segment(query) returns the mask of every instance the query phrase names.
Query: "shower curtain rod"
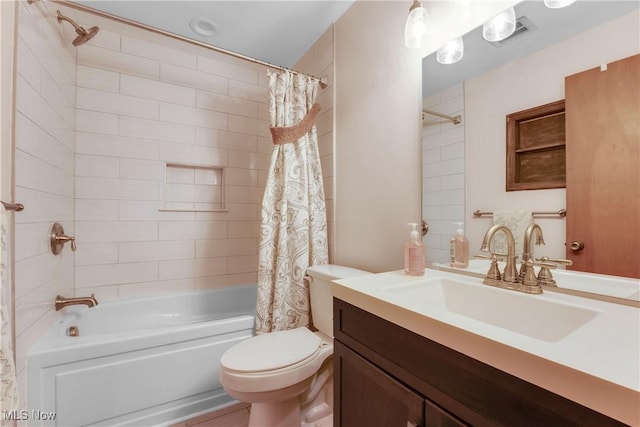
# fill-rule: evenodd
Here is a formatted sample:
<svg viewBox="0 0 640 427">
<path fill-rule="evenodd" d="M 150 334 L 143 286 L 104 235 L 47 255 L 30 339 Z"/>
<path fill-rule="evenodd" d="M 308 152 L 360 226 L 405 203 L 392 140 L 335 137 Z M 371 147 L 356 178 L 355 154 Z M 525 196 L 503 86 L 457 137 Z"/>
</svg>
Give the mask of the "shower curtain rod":
<svg viewBox="0 0 640 427">
<path fill-rule="evenodd" d="M 320 86 L 323 90 L 329 85 L 320 78 L 304 73 L 284 67 L 276 65 L 247 56 L 228 50 L 211 45 L 183 36 L 166 31 L 144 24 L 95 9 L 91 7 L 75 3 L 68 0 L 51 0 L 51 2 L 59 4 L 105 18 L 129 25 L 178 40 L 192 44 L 230 56 L 278 70 L 284 71 L 288 71 L 294 74 L 306 75 L 319 81 Z"/>
<path fill-rule="evenodd" d="M 461 116 L 459 115 L 455 116 L 455 117 L 430 110 L 426 109 L 421 110 L 423 113 L 433 115 L 450 120 L 451 121 L 455 124 L 459 124 L 461 121 Z"/>
</svg>

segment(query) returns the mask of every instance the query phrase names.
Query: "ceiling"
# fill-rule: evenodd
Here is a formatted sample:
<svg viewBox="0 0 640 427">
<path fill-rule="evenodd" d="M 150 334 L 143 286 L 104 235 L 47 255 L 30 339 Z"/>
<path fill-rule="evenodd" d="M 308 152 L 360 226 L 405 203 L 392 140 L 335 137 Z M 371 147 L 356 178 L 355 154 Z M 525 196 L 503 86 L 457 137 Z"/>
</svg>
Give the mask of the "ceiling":
<svg viewBox="0 0 640 427">
<path fill-rule="evenodd" d="M 449 65 L 443 65 L 436 62 L 435 53 L 423 58 L 423 98 L 486 72 L 575 35 L 627 13 L 640 7 L 640 0 L 580 0 L 567 7 L 560 9 L 550 9 L 540 0 L 534 1 L 523 1 L 515 6 L 517 18 L 526 16 L 535 28 L 507 40 L 499 45 L 490 44 L 483 39 L 481 26 L 463 36 L 464 48 L 464 57 L 459 62 Z M 640 44 L 640 32 L 636 41 Z"/>
<path fill-rule="evenodd" d="M 288 1 L 266 0 L 258 1 L 178 0 L 74 0 L 73 2 L 130 20 L 202 42 L 282 67 L 292 67 L 323 33 L 350 7 L 354 0 L 306 0 Z M 211 36 L 200 35 L 191 28 L 190 23 L 194 18 L 207 20 L 195 26 L 204 30 L 214 30 Z"/>
</svg>

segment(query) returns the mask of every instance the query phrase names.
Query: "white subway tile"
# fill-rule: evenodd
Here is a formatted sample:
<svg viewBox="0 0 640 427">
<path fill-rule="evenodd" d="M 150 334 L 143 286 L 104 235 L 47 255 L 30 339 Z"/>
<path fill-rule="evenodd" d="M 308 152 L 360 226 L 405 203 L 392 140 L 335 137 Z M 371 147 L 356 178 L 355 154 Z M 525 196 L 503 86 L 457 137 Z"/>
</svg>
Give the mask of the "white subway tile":
<svg viewBox="0 0 640 427">
<path fill-rule="evenodd" d="M 208 185 L 222 185 L 222 169 L 216 168 L 195 168 L 195 184 Z"/>
<path fill-rule="evenodd" d="M 216 289 L 234 286 L 249 285 L 255 285 L 257 282 L 257 272 L 251 272 L 249 273 L 242 273 L 219 275 L 196 278 L 195 281 L 195 285 L 197 290 L 206 289 Z"/>
<path fill-rule="evenodd" d="M 61 86 L 55 81 L 51 77 L 48 73 L 42 73 L 41 78 L 41 85 L 40 92 L 43 98 L 54 110 L 69 127 L 73 128 L 75 119 L 74 114 L 75 110 L 74 109 L 73 101 L 76 89 L 75 85 L 71 86 Z"/>
<path fill-rule="evenodd" d="M 76 130 L 80 132 L 88 132 L 114 135 L 118 134 L 118 116 L 114 114 L 110 114 L 99 112 L 84 110 L 76 110 Z"/>
<path fill-rule="evenodd" d="M 464 142 L 458 142 L 460 143 L 455 143 L 441 147 L 441 151 L 442 159 L 445 160 L 460 158 L 464 158 Z"/>
<path fill-rule="evenodd" d="M 107 264 L 114 264 L 118 262 L 118 245 L 116 242 L 104 243 L 96 243 L 78 242 L 78 246 L 80 250 L 76 251 L 75 264 L 77 266 L 102 265 Z"/>
<path fill-rule="evenodd" d="M 121 116 L 119 121 L 120 129 L 120 135 L 130 137 L 155 140 L 158 141 L 175 142 L 187 144 L 195 143 L 195 127 L 163 122 L 162 121 L 134 118 Z"/>
<path fill-rule="evenodd" d="M 160 105 L 160 120 L 171 123 L 177 123 L 185 125 L 216 129 L 227 130 L 227 114 L 181 105 L 166 103 L 162 102 Z"/>
<path fill-rule="evenodd" d="M 257 136 L 244 133 L 238 133 L 200 127 L 196 129 L 196 144 L 205 146 L 230 149 L 244 151 L 257 152 Z"/>
<path fill-rule="evenodd" d="M 159 267 L 159 276 L 160 280 L 167 280 L 183 278 L 192 278 L 201 277 L 224 274 L 227 272 L 227 259 L 223 257 L 221 258 L 207 258 L 192 260 L 169 261 L 161 263 Z"/>
<path fill-rule="evenodd" d="M 423 180 L 423 192 L 436 191 L 438 191 L 442 189 L 441 184 L 441 177 L 439 176 L 436 176 L 432 177 L 425 177 Z"/>
<path fill-rule="evenodd" d="M 235 168 L 227 168 L 224 170 L 226 185 L 243 186 L 247 186 L 256 187 L 258 184 L 258 170 Z"/>
<path fill-rule="evenodd" d="M 256 187 L 236 186 L 227 185 L 227 200 L 231 203 L 261 203 L 263 198 L 264 190 L 260 188 Z"/>
<path fill-rule="evenodd" d="M 15 150 L 15 179 L 18 186 L 31 189 L 59 195 L 61 196 L 73 198 L 73 176 L 67 172 L 46 163 L 20 150 Z"/>
<path fill-rule="evenodd" d="M 159 183 L 155 181 L 131 180 L 106 178 L 84 177 L 77 177 L 75 186 L 76 198 L 101 199 L 132 200 L 158 200 Z"/>
<path fill-rule="evenodd" d="M 194 220 L 196 215 L 192 212 L 163 212 L 159 210 L 163 207 L 162 201 L 127 201 L 121 200 L 119 203 L 119 217 L 121 221 L 147 221 L 151 220 L 156 221 L 171 221 Z"/>
<path fill-rule="evenodd" d="M 195 69 L 196 67 L 196 56 L 192 54 L 174 48 L 163 46 L 158 44 L 123 36 L 121 46 L 122 52 L 159 61 L 163 63 L 169 63 Z"/>
<path fill-rule="evenodd" d="M 230 256 L 228 259 L 228 273 L 245 273 L 250 272 L 257 271 L 258 261 L 258 256 L 256 255 L 254 256 Z"/>
<path fill-rule="evenodd" d="M 170 163 L 178 163 L 205 166 L 227 166 L 227 150 L 198 146 L 180 144 L 160 143 L 160 159 Z"/>
<path fill-rule="evenodd" d="M 93 294 L 98 301 L 100 303 L 117 300 L 119 297 L 119 285 L 111 285 L 109 286 L 89 287 L 85 287 L 79 290 L 78 295 L 89 295 Z"/>
<path fill-rule="evenodd" d="M 29 85 L 37 90 L 39 90 L 41 86 L 41 65 L 36 56 L 32 52 L 27 44 L 19 37 L 17 40 L 17 58 L 16 71 Z"/>
<path fill-rule="evenodd" d="M 78 132 L 76 139 L 76 154 L 89 154 L 107 156 L 148 159 L 158 159 L 159 155 L 159 143 L 157 142 L 114 135 L 107 135 L 82 132 Z"/>
<path fill-rule="evenodd" d="M 123 94 L 183 105 L 192 106 L 196 106 L 196 89 L 192 88 L 150 79 L 133 76 L 122 75 L 121 80 L 121 91 Z"/>
<path fill-rule="evenodd" d="M 464 190 L 458 189 L 453 190 L 442 190 L 442 205 L 459 204 L 464 204 Z"/>
<path fill-rule="evenodd" d="M 120 51 L 121 36 L 120 34 L 111 32 L 106 29 L 101 29 L 99 37 L 95 37 L 90 40 L 87 44 L 88 45 L 99 47 L 116 51 Z"/>
<path fill-rule="evenodd" d="M 21 260 L 26 259 L 37 255 L 49 253 L 51 249 L 50 246 L 50 238 L 51 224 L 47 222 L 39 223 L 15 224 L 15 260 Z"/>
<path fill-rule="evenodd" d="M 236 80 L 230 79 L 229 84 L 229 95 L 233 97 L 264 103 L 269 101 L 268 92 L 266 88 L 259 86 L 255 84 L 251 84 Z"/>
<path fill-rule="evenodd" d="M 247 117 L 258 118 L 258 102 L 247 100 L 241 98 L 217 94 L 210 92 L 202 91 L 198 91 L 197 96 L 197 107 L 208 110 L 234 114 Z"/>
<path fill-rule="evenodd" d="M 95 266 L 77 266 L 75 276 L 76 288 L 92 287 L 110 285 L 119 285 L 129 283 L 153 281 L 158 279 L 158 263 L 132 263 L 130 264 L 115 264 Z"/>
<path fill-rule="evenodd" d="M 198 70 L 208 73 L 230 78 L 252 84 L 256 85 L 258 82 L 258 71 L 246 66 L 241 66 L 234 64 L 201 56 L 198 56 L 197 61 L 197 66 Z"/>
<path fill-rule="evenodd" d="M 89 199 L 75 198 L 75 221 L 113 221 L 118 220 L 118 200 L 111 200 Z"/>
<path fill-rule="evenodd" d="M 212 221 L 219 220 L 257 220 L 259 217 L 259 204 L 237 203 L 226 203 L 224 212 L 196 212 L 196 220 L 205 220 L 203 221 L 212 220 Z"/>
<path fill-rule="evenodd" d="M 442 177 L 442 190 L 460 189 L 464 189 L 465 185 L 465 175 L 462 173 L 458 174 L 446 175 Z"/>
<path fill-rule="evenodd" d="M 120 89 L 120 74 L 118 73 L 93 67 L 78 65 L 77 76 L 77 83 L 78 87 L 84 87 L 104 91 L 117 93 Z"/>
<path fill-rule="evenodd" d="M 86 88 L 78 88 L 77 95 L 77 108 L 94 111 L 150 119 L 157 119 L 159 114 L 159 109 L 157 101 L 98 90 Z"/>
<path fill-rule="evenodd" d="M 267 121 L 229 114 L 228 119 L 228 130 L 230 131 L 266 137 L 272 137 L 269 128 L 269 124 Z"/>
<path fill-rule="evenodd" d="M 246 238 L 244 239 L 222 239 L 196 240 L 196 258 L 204 258 L 228 256 L 258 255 L 258 240 L 255 238 Z"/>
<path fill-rule="evenodd" d="M 256 220 L 232 221 L 228 221 L 228 238 L 259 238 L 260 224 L 256 217 Z"/>
<path fill-rule="evenodd" d="M 130 179 L 151 180 L 162 181 L 164 178 L 164 162 L 152 160 L 145 160 L 120 158 L 120 178 Z"/>
<path fill-rule="evenodd" d="M 74 201 L 73 197 L 68 197 L 25 188 L 17 185 L 15 193 L 15 200 L 19 201 L 27 208 L 14 218 L 16 223 L 51 222 L 52 218 L 59 222 L 64 221 L 73 221 L 74 215 Z"/>
<path fill-rule="evenodd" d="M 119 243 L 119 262 L 122 263 L 152 261 L 162 261 L 184 259 L 190 259 L 194 258 L 195 250 L 195 244 L 191 239 L 190 241 L 173 241 L 151 242 Z"/>
<path fill-rule="evenodd" d="M 99 177 L 110 178 L 117 178 L 119 174 L 119 164 L 118 159 L 114 157 L 96 156 L 77 154 L 75 160 L 75 175 L 78 176 Z"/>
<path fill-rule="evenodd" d="M 78 222 L 76 225 L 76 238 L 78 242 L 97 243 L 120 242 L 150 241 L 154 241 L 158 239 L 158 223 L 154 221 L 113 222 L 108 221 L 104 222 Z"/>
<path fill-rule="evenodd" d="M 91 66 L 123 73 L 143 76 L 151 78 L 158 79 L 160 75 L 160 62 L 112 50 L 90 45 L 85 45 L 82 49 L 78 49 L 78 65 Z"/>
<path fill-rule="evenodd" d="M 207 73 L 169 64 L 162 64 L 160 71 L 160 80 L 163 81 L 193 88 L 224 94 L 228 94 L 229 83 L 227 78 L 217 76 Z"/>
<path fill-rule="evenodd" d="M 437 163 L 441 161 L 441 148 L 436 148 L 432 149 L 428 149 L 423 151 L 422 154 L 422 159 L 424 165 L 430 164 Z"/>
<path fill-rule="evenodd" d="M 175 165 L 170 165 L 166 164 L 166 182 L 170 183 L 195 184 L 195 173 L 196 169 L 192 167 Z"/>
<path fill-rule="evenodd" d="M 203 185 L 185 184 L 179 184 L 171 183 L 166 185 L 166 190 L 165 199 L 166 203 L 210 203 L 223 204 L 222 195 L 222 187 L 218 185 L 216 186 Z"/>
<path fill-rule="evenodd" d="M 229 150 L 229 161 L 228 166 L 230 167 L 251 169 L 264 170 L 268 170 L 271 158 L 271 153 L 268 154 L 264 153 L 250 153 L 233 150 Z"/>
<path fill-rule="evenodd" d="M 165 221 L 158 224 L 159 232 L 159 240 L 187 240 L 206 239 L 227 238 L 227 221 Z"/>
</svg>

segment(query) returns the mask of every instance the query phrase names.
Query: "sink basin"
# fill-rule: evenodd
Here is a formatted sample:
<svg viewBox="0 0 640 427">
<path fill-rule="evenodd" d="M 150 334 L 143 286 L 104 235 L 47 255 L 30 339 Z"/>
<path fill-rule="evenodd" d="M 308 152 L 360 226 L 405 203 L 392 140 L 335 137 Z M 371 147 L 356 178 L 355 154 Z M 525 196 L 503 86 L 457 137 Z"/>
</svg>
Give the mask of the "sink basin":
<svg viewBox="0 0 640 427">
<path fill-rule="evenodd" d="M 598 314 L 596 310 L 555 300 L 545 295 L 529 295 L 510 290 L 499 289 L 482 284 L 463 279 L 437 276 L 418 281 L 384 286 L 381 290 L 385 299 L 421 313 L 437 311 L 485 323 L 536 339 L 551 342 L 559 341 L 591 320 Z"/>
</svg>

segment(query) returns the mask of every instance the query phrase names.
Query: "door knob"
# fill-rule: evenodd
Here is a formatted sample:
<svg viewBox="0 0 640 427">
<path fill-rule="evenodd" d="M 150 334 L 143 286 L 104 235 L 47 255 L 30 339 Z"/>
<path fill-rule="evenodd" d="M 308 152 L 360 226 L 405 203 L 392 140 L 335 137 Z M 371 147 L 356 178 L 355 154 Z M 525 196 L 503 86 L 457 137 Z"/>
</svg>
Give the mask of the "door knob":
<svg viewBox="0 0 640 427">
<path fill-rule="evenodd" d="M 429 229 L 429 227 L 426 221 L 424 220 L 422 220 L 421 226 L 422 235 L 423 237 L 428 233 Z"/>
<path fill-rule="evenodd" d="M 577 252 L 583 250 L 585 246 L 583 242 L 578 240 L 576 240 L 572 242 L 571 241 L 570 248 L 572 251 Z"/>
</svg>

